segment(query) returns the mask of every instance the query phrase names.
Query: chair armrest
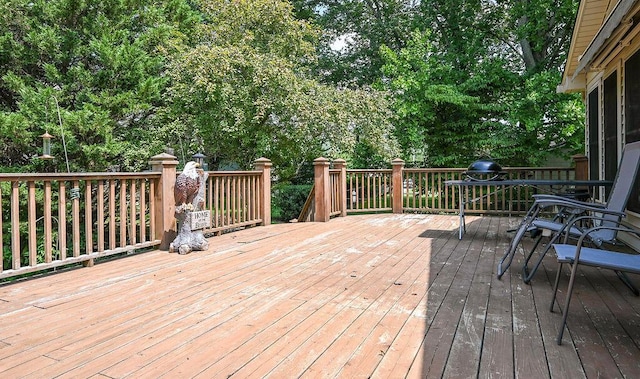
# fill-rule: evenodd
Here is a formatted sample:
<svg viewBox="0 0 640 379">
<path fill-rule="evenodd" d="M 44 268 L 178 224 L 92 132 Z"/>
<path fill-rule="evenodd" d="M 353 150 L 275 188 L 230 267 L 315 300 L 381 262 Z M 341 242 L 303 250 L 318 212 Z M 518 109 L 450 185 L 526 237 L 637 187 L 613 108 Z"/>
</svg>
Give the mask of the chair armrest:
<svg viewBox="0 0 640 379">
<path fill-rule="evenodd" d="M 623 214 L 617 214 L 620 212 L 615 212 L 614 215 L 620 217 L 617 221 L 612 219 L 605 219 L 603 216 L 605 215 L 597 215 L 593 214 L 580 216 L 574 219 L 570 222 L 569 221 L 568 226 L 573 226 L 576 224 L 586 220 L 600 220 L 600 221 L 612 223 L 619 226 L 622 218 L 626 218 L 626 214 L 622 213 Z"/>
<path fill-rule="evenodd" d="M 624 215 L 624 212 L 615 211 L 607 209 L 604 204 L 596 203 L 584 202 L 553 195 L 533 195 L 535 200 L 534 205 L 543 208 L 553 206 L 557 206 L 581 211 L 600 212 L 620 216 Z"/>
<path fill-rule="evenodd" d="M 612 230 L 616 230 L 619 232 L 624 232 L 637 235 L 640 238 L 640 229 L 621 226 L 618 224 L 616 225 L 606 225 L 598 226 L 585 230 L 578 240 L 576 247 L 575 261 L 578 261 L 581 249 L 584 242 L 584 239 L 588 237 L 592 233 L 596 231 L 605 229 Z"/>
<path fill-rule="evenodd" d="M 560 234 L 565 234 L 564 243 L 567 243 L 570 236 L 578 239 L 585 231 L 584 227 L 578 226 L 582 222 L 588 220 L 607 222 L 609 227 L 620 225 L 621 219 L 626 217 L 626 213 L 606 209 L 596 210 L 596 214 L 593 213 L 580 216 L 577 214 L 568 219 L 557 232 Z M 613 215 L 617 217 L 617 219 L 607 218 L 603 217 L 606 215 Z M 598 241 L 598 247 L 601 242 L 600 238 L 596 238 L 592 241 Z M 606 224 L 601 226 L 607 226 Z M 569 233 L 565 232 L 569 231 Z"/>
<path fill-rule="evenodd" d="M 606 205 L 601 203 L 587 202 L 574 199 L 558 195 L 548 194 L 533 194 L 532 197 L 537 201 L 543 202 L 546 201 L 553 201 L 557 200 L 562 201 L 573 204 L 576 204 L 576 206 L 589 205 L 597 207 L 606 207 Z"/>
</svg>

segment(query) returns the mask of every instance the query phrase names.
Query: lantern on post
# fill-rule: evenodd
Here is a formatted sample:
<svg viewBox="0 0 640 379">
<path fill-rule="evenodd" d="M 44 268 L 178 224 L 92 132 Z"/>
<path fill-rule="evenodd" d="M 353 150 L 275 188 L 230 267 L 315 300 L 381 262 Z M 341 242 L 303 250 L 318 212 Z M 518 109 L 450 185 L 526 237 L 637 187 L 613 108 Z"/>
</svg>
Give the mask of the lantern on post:
<svg viewBox="0 0 640 379">
<path fill-rule="evenodd" d="M 47 132 L 45 132 L 42 136 L 41 134 L 42 142 L 42 156 L 39 158 L 47 160 L 52 159 L 54 158 L 51 154 L 51 139 L 54 137 Z"/>
<path fill-rule="evenodd" d="M 62 140 L 65 157 L 66 168 L 68 173 L 70 173 L 70 169 L 64 133 L 64 129 L 58 101 L 56 97 L 52 96 L 55 102 L 59 125 L 60 129 L 60 133 Z M 43 154 L 40 158 L 46 160 L 55 158 L 51 154 L 51 139 L 55 138 L 47 132 L 41 136 L 43 143 Z"/>
<path fill-rule="evenodd" d="M 201 153 L 197 153 L 192 156 L 192 157 L 195 162 L 199 164 L 200 168 L 204 170 L 204 171 L 208 171 L 208 164 L 204 162 L 204 159 L 207 157 L 203 154 Z"/>
</svg>

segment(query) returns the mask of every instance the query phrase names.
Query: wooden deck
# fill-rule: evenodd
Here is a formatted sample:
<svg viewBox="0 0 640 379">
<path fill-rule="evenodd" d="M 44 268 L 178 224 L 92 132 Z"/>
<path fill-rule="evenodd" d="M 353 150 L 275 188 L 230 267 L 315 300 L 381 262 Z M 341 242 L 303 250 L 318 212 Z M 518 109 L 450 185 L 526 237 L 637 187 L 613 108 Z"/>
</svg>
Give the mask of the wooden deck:
<svg viewBox="0 0 640 379">
<path fill-rule="evenodd" d="M 522 283 L 517 262 L 500 281 L 495 278 L 496 263 L 510 237 L 506 231 L 517 223 L 517 218 L 468 217 L 468 232 L 461 241 L 457 237 L 457 217 L 440 215 L 355 215 L 322 223 L 287 224 L 253 228 L 212 238 L 210 250 L 182 256 L 158 250 L 16 283 L 0 286 L 0 378 L 160 378 L 260 378 L 329 377 L 352 378 L 484 377 L 509 378 L 640 377 L 640 299 L 633 296 L 610 272 L 589 268 L 578 282 L 563 346 L 554 343 L 561 315 L 548 310 L 555 265 L 551 256 L 529 286 Z"/>
</svg>

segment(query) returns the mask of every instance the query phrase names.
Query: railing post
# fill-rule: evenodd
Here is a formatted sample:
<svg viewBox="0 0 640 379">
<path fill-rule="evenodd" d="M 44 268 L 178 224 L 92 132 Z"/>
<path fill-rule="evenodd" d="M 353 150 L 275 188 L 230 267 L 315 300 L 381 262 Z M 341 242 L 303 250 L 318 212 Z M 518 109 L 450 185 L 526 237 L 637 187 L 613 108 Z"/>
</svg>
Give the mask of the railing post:
<svg viewBox="0 0 640 379">
<path fill-rule="evenodd" d="M 155 212 L 153 216 L 155 220 L 156 230 L 154 238 L 161 241 L 159 248 L 162 250 L 168 250 L 170 244 L 176 236 L 175 217 L 175 207 L 174 190 L 176 178 L 176 168 L 179 163 L 174 155 L 163 153 L 152 157 L 149 163 L 152 167 L 152 171 L 161 172 L 161 176 L 157 185 L 154 196 Z"/>
<path fill-rule="evenodd" d="M 313 161 L 314 168 L 315 202 L 315 212 L 314 221 L 327 222 L 330 218 L 330 187 L 329 166 L 330 164 L 328 159 L 323 157 L 318 158 Z"/>
<path fill-rule="evenodd" d="M 574 163 L 575 167 L 575 180 L 589 180 L 588 169 L 588 159 L 584 154 L 578 154 L 571 157 Z"/>
<path fill-rule="evenodd" d="M 347 214 L 347 191 L 346 174 L 346 170 L 347 164 L 345 160 L 341 159 L 337 159 L 333 162 L 334 164 L 334 168 L 340 170 L 339 183 L 340 192 L 338 193 L 339 198 L 339 204 L 341 212 L 340 216 L 344 218 Z"/>
<path fill-rule="evenodd" d="M 272 164 L 269 159 L 263 157 L 256 160 L 254 164 L 256 170 L 262 172 L 262 181 L 261 186 L 262 192 L 259 194 L 260 198 L 260 212 L 263 226 L 270 225 L 271 223 L 271 170 Z"/>
<path fill-rule="evenodd" d="M 575 180 L 589 180 L 589 168 L 588 159 L 586 155 L 578 154 L 571 157 L 574 163 L 574 176 Z M 595 198 L 599 192 L 597 188 L 594 188 L 592 192 L 588 186 L 576 186 L 575 191 L 588 193 Z"/>
<path fill-rule="evenodd" d="M 397 158 L 392 161 L 392 186 L 393 190 L 392 195 L 393 196 L 392 203 L 392 209 L 393 213 L 403 213 L 403 174 L 404 162 L 401 158 Z"/>
</svg>

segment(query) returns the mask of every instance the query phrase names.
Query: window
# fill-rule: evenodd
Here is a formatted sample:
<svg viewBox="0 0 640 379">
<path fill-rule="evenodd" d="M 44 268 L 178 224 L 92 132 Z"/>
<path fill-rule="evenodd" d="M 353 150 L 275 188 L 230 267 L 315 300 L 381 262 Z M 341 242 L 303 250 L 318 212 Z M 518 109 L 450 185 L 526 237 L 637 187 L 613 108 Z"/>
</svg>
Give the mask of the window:
<svg viewBox="0 0 640 379">
<path fill-rule="evenodd" d="M 588 94 L 588 123 L 589 141 L 588 146 L 589 168 L 589 178 L 592 180 L 599 180 L 599 149 L 598 126 L 598 120 L 599 116 L 598 111 L 598 88 L 596 88 Z"/>
<path fill-rule="evenodd" d="M 614 180 L 617 171 L 618 163 L 618 157 L 617 153 L 618 145 L 618 117 L 617 94 L 617 73 L 615 72 L 604 80 L 603 87 L 604 137 L 604 180 Z M 607 198 L 611 188 L 606 188 L 606 194 Z"/>
<path fill-rule="evenodd" d="M 637 52 L 625 62 L 625 143 L 640 141 L 640 52 Z M 628 203 L 628 209 L 640 214 L 640 177 L 637 178 Z"/>
</svg>

